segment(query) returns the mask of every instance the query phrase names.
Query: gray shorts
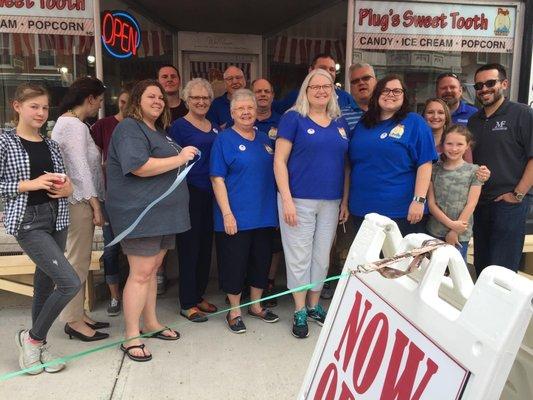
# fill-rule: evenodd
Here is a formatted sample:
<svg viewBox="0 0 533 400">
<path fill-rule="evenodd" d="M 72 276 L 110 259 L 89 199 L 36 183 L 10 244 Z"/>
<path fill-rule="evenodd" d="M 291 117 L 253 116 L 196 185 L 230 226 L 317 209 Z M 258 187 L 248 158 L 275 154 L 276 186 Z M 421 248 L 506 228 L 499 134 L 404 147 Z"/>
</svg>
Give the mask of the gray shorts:
<svg viewBox="0 0 533 400">
<path fill-rule="evenodd" d="M 160 235 L 160 236 L 126 239 L 120 241 L 123 253 L 127 255 L 146 256 L 153 256 L 157 254 L 162 250 L 174 249 L 176 235 Z"/>
</svg>

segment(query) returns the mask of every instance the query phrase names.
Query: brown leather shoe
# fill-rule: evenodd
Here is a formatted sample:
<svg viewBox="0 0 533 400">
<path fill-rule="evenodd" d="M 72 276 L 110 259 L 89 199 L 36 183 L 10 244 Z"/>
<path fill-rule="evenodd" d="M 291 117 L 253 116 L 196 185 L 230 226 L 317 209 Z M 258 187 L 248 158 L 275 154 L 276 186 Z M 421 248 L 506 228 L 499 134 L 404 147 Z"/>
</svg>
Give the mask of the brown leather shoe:
<svg viewBox="0 0 533 400">
<path fill-rule="evenodd" d="M 197 304 L 197 308 L 201 311 L 205 313 L 214 313 L 218 311 L 218 309 L 215 305 L 210 303 L 205 300 L 202 300 L 202 302 Z"/>
</svg>

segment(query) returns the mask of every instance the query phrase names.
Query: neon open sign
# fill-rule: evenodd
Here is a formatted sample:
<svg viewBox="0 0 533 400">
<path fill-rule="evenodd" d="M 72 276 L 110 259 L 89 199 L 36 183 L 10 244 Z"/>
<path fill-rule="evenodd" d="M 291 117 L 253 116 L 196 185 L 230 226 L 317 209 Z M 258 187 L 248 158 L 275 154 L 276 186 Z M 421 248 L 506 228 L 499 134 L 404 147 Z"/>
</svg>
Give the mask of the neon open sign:
<svg viewBox="0 0 533 400">
<path fill-rule="evenodd" d="M 102 18 L 102 34 L 101 38 L 104 47 L 111 56 L 122 59 L 129 58 L 136 55 L 141 42 L 141 30 L 139 25 L 135 18 L 127 12 L 121 11 L 104 11 Z"/>
</svg>

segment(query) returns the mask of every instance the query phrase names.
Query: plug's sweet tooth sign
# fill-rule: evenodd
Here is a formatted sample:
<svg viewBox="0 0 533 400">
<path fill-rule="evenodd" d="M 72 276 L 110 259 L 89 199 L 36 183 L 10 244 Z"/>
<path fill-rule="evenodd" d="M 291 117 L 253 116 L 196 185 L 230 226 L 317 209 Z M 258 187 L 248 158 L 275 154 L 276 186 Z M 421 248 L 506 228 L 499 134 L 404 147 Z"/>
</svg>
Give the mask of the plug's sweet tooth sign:
<svg viewBox="0 0 533 400">
<path fill-rule="evenodd" d="M 334 316 L 330 331 L 320 355 L 316 370 L 309 384 L 305 399 L 329 399 L 348 400 L 352 399 L 389 400 L 401 399 L 412 400 L 460 399 L 470 375 L 468 371 L 405 318 L 391 305 L 386 302 L 362 281 L 355 276 L 351 276 L 345 288 L 338 308 Z"/>
<path fill-rule="evenodd" d="M 469 5 L 422 2 L 399 2 L 359 0 L 355 2 L 354 29 L 354 48 L 360 49 L 391 50 L 428 50 L 435 51 L 490 52 L 505 53 L 513 50 L 516 21 L 516 11 L 515 7 Z"/>
</svg>

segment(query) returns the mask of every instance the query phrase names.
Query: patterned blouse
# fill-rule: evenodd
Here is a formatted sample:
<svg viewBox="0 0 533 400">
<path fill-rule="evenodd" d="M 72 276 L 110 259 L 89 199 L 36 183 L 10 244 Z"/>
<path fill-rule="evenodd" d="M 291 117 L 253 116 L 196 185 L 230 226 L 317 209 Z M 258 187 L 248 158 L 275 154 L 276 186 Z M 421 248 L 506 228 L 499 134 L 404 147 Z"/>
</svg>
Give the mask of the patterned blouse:
<svg viewBox="0 0 533 400">
<path fill-rule="evenodd" d="M 0 131 L 0 196 L 5 202 L 4 216 L 5 216 L 4 222 L 7 234 L 16 236 L 26 210 L 28 199 L 28 192 L 20 193 L 18 190 L 18 183 L 23 180 L 30 180 L 30 164 L 29 157 L 18 136 L 15 129 L 9 129 Z M 59 147 L 57 143 L 43 136 L 43 138 L 50 151 L 52 161 L 55 173 L 66 173 Z M 58 198 L 58 213 L 55 230 L 59 231 L 67 227 L 69 223 L 68 203 L 66 198 Z"/>
</svg>

